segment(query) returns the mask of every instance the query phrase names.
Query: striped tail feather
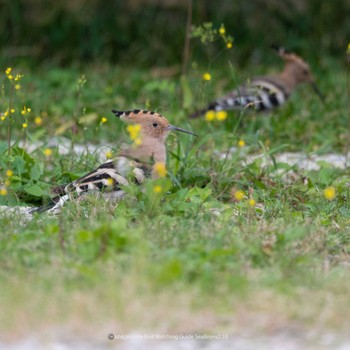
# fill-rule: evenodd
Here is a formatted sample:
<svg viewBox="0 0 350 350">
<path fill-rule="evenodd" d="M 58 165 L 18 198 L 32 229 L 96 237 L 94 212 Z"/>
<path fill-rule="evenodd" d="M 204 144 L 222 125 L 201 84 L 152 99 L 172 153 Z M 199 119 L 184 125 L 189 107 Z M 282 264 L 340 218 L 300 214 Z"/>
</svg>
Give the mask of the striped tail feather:
<svg viewBox="0 0 350 350">
<path fill-rule="evenodd" d="M 58 213 L 65 203 L 69 200 L 70 196 L 68 194 L 61 196 L 57 196 L 55 197 L 49 202 L 40 207 L 32 208 L 34 209 L 29 210 L 29 214 L 31 214 L 47 212 L 54 213 L 52 214 Z"/>
</svg>

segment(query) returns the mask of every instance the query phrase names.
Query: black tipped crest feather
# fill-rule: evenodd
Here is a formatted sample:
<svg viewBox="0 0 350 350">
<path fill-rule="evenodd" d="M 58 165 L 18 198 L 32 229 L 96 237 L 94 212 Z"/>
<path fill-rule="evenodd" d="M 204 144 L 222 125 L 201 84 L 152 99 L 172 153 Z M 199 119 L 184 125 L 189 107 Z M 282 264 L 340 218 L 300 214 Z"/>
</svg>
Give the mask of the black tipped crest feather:
<svg viewBox="0 0 350 350">
<path fill-rule="evenodd" d="M 152 115 L 156 114 L 160 117 L 162 117 L 164 116 L 158 113 L 157 112 L 144 110 L 134 109 L 135 110 L 124 111 L 112 110 L 112 114 L 113 113 L 118 117 L 122 117 L 120 116 L 125 115 L 127 116 L 132 113 L 135 114 L 148 114 Z"/>
<path fill-rule="evenodd" d="M 122 111 L 112 110 L 112 114 L 113 113 L 118 117 L 120 117 L 123 113 L 124 115 L 124 111 Z"/>
</svg>

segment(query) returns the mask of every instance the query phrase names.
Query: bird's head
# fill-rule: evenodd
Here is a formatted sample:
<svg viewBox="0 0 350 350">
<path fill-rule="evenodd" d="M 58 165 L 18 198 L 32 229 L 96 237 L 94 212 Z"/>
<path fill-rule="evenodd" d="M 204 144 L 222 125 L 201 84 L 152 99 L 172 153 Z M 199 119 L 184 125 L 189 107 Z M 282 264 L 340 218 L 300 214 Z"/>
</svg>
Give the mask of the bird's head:
<svg viewBox="0 0 350 350">
<path fill-rule="evenodd" d="M 135 124 L 140 126 L 140 132 L 141 138 L 154 139 L 159 141 L 164 142 L 169 132 L 175 130 L 196 136 L 195 134 L 191 132 L 175 126 L 171 125 L 165 117 L 158 113 L 144 110 L 122 111 L 112 110 L 113 113 L 122 120 L 128 123 Z"/>
<path fill-rule="evenodd" d="M 301 57 L 294 53 L 286 51 L 283 47 L 275 46 L 273 44 L 272 48 L 277 51 L 278 55 L 285 61 L 285 67 L 284 72 L 288 75 L 294 80 L 296 84 L 300 84 L 305 83 L 311 84 L 312 88 L 322 101 L 324 101 L 324 97 L 316 84 L 315 80 L 310 67 L 308 63 L 304 61 Z"/>
</svg>

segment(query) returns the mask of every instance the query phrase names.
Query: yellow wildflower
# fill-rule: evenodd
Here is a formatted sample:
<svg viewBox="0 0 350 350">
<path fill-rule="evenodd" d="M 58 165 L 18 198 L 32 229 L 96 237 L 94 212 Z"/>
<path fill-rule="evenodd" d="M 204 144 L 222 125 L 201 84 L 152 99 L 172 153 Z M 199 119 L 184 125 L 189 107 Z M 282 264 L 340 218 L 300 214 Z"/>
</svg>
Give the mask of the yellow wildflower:
<svg viewBox="0 0 350 350">
<path fill-rule="evenodd" d="M 12 78 L 14 77 L 10 74 L 6 76 L 8 77 L 7 78 L 10 80 L 14 79 Z"/>
<path fill-rule="evenodd" d="M 112 186 L 114 183 L 115 182 L 114 179 L 110 178 L 109 178 L 107 179 L 106 180 L 106 185 L 108 186 Z"/>
<path fill-rule="evenodd" d="M 212 110 L 210 110 L 206 112 L 205 116 L 205 120 L 209 122 L 214 120 L 216 116 L 216 112 Z"/>
<path fill-rule="evenodd" d="M 227 49 L 231 49 L 233 47 L 232 42 L 228 42 L 226 45 L 226 47 Z"/>
<path fill-rule="evenodd" d="M 101 120 L 101 122 L 102 124 L 107 122 L 108 119 L 106 117 L 102 117 Z"/>
<path fill-rule="evenodd" d="M 211 80 L 211 76 L 210 73 L 204 73 L 202 77 L 204 79 L 202 80 L 209 81 Z"/>
<path fill-rule="evenodd" d="M 327 200 L 331 200 L 330 201 L 335 199 L 336 195 L 336 191 L 334 187 L 332 186 L 328 186 L 330 187 L 326 187 L 323 191 L 323 195 Z"/>
<path fill-rule="evenodd" d="M 238 145 L 241 149 L 242 148 L 245 146 L 245 141 L 241 139 L 238 141 Z"/>
<path fill-rule="evenodd" d="M 216 114 L 216 119 L 220 121 L 224 121 L 227 117 L 227 112 L 225 111 L 218 111 Z"/>
<path fill-rule="evenodd" d="M 154 165 L 154 169 L 156 173 L 159 177 L 165 177 L 167 173 L 166 167 L 164 163 L 160 162 L 156 162 Z"/>
<path fill-rule="evenodd" d="M 6 176 L 9 177 L 13 176 L 13 171 L 10 169 L 9 168 L 6 172 Z"/>
<path fill-rule="evenodd" d="M 106 158 L 109 159 L 113 158 L 113 155 L 112 151 L 107 151 L 105 154 Z"/>
<path fill-rule="evenodd" d="M 0 115 L 2 116 L 0 117 L 3 122 L 6 118 L 5 114 L 2 114 L 4 115 Z"/>
<path fill-rule="evenodd" d="M 6 75 L 9 75 L 11 73 L 12 69 L 11 67 L 8 67 L 5 72 L 6 72 Z"/>
<path fill-rule="evenodd" d="M 240 201 L 244 198 L 245 194 L 244 191 L 240 190 L 236 190 L 238 191 L 234 191 L 233 194 L 234 197 L 236 201 Z"/>
<path fill-rule="evenodd" d="M 225 33 L 225 28 L 223 24 L 221 24 L 221 26 L 219 30 L 220 35 L 224 35 Z"/>
<path fill-rule="evenodd" d="M 15 86 L 15 90 L 20 90 L 21 86 L 20 84 L 16 84 Z"/>
<path fill-rule="evenodd" d="M 15 109 L 13 108 L 12 107 L 10 111 L 12 114 L 15 113 Z"/>
<path fill-rule="evenodd" d="M 23 123 L 22 126 L 23 128 L 27 128 L 28 126 L 28 124 L 27 123 Z"/>
<path fill-rule="evenodd" d="M 14 79 L 16 81 L 20 81 L 23 76 L 24 75 L 17 74 Z"/>
<path fill-rule="evenodd" d="M 24 106 L 21 112 L 22 115 L 26 115 L 26 114 L 31 112 L 31 108 L 26 108 L 28 107 Z"/>
<path fill-rule="evenodd" d="M 9 115 L 9 111 L 8 110 L 4 112 L 4 116 L 7 117 Z"/>
<path fill-rule="evenodd" d="M 127 130 L 131 139 L 135 141 L 139 136 L 139 134 L 141 130 L 141 126 L 138 124 L 134 124 L 136 125 L 129 125 L 127 126 Z"/>
<path fill-rule="evenodd" d="M 251 207 L 255 207 L 256 205 L 256 201 L 252 198 L 251 197 L 248 201 L 248 205 Z"/>
<path fill-rule="evenodd" d="M 158 194 L 162 192 L 162 187 L 159 185 L 155 185 L 153 188 L 153 192 Z"/>
<path fill-rule="evenodd" d="M 38 117 L 35 117 L 34 122 L 37 126 L 40 126 L 41 125 L 43 121 L 41 117 L 40 116 L 36 116 Z"/>
<path fill-rule="evenodd" d="M 45 153 L 43 154 L 47 157 L 50 157 L 51 156 L 53 152 L 52 153 L 52 149 L 48 148 L 45 148 L 43 152 Z"/>
<path fill-rule="evenodd" d="M 0 190 L 0 195 L 3 196 L 7 195 L 7 189 L 5 187 L 1 187 Z"/>
</svg>

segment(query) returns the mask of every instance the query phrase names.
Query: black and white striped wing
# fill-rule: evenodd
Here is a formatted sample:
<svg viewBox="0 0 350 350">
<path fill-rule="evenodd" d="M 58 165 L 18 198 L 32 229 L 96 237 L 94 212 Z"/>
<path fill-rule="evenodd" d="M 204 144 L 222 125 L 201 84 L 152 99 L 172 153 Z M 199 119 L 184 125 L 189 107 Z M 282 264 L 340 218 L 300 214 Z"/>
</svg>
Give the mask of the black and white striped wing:
<svg viewBox="0 0 350 350">
<path fill-rule="evenodd" d="M 265 79 L 256 79 L 249 84 L 241 87 L 235 90 L 223 97 L 218 99 L 207 108 L 218 111 L 223 110 L 232 110 L 248 108 L 258 111 L 264 111 L 273 109 L 285 103 L 288 98 L 288 94 L 282 85 L 277 84 L 276 82 Z"/>
<path fill-rule="evenodd" d="M 104 163 L 96 169 L 90 172 L 84 176 L 74 181 L 65 187 L 65 191 L 68 195 L 68 193 L 76 192 L 77 195 L 81 195 L 83 193 L 91 191 L 100 191 L 104 190 L 115 191 L 121 191 L 120 185 L 128 185 L 129 183 L 125 176 L 119 174 L 115 166 L 114 162 L 111 160 Z"/>
<path fill-rule="evenodd" d="M 41 207 L 33 209 L 30 213 L 49 211 L 53 213 L 59 212 L 61 207 L 72 197 L 78 197 L 89 192 L 100 192 L 108 195 L 108 198 L 121 198 L 124 194 L 122 187 L 130 184 L 127 178 L 130 172 L 136 183 L 141 184 L 150 173 L 147 166 L 136 162 L 125 157 L 119 157 L 116 161 L 110 160 L 102 164 L 96 169 L 67 185 L 64 189 L 61 194 L 55 197 L 47 204 Z"/>
</svg>

